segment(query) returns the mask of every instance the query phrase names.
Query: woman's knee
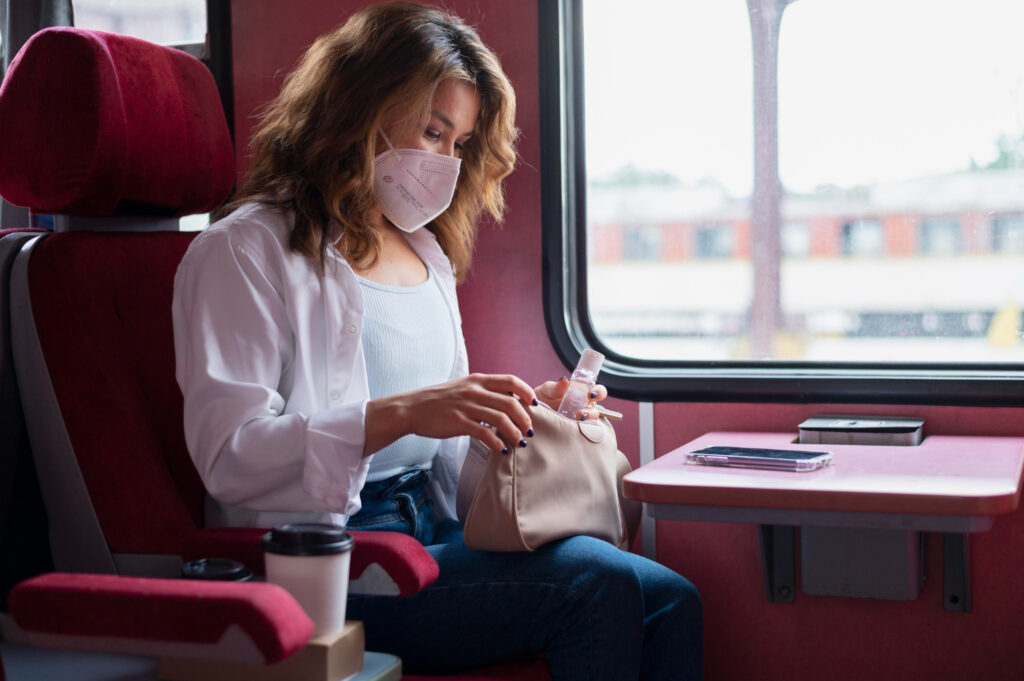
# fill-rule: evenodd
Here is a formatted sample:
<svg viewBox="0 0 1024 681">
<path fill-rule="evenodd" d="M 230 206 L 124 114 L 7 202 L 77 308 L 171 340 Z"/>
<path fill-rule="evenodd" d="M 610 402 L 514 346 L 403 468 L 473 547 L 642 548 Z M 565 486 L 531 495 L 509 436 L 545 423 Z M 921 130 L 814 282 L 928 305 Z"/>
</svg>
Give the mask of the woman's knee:
<svg viewBox="0 0 1024 681">
<path fill-rule="evenodd" d="M 666 617 L 685 622 L 689 626 L 699 626 L 702 620 L 702 606 L 700 594 L 695 585 L 684 577 L 667 567 L 639 556 L 636 556 L 636 568 L 640 576 L 645 596 L 647 613 L 665 611 Z"/>
<path fill-rule="evenodd" d="M 551 545 L 551 559 L 560 565 L 572 582 L 574 588 L 586 594 L 600 595 L 609 592 L 618 599 L 634 599 L 638 604 L 642 604 L 645 590 L 653 585 L 647 571 L 637 568 L 637 561 L 646 561 L 642 557 L 622 551 L 604 541 L 588 537 L 573 537 Z M 688 582 L 672 572 L 665 570 L 667 574 L 692 587 Z"/>
<path fill-rule="evenodd" d="M 702 602 L 697 588 L 686 579 L 680 577 L 664 586 L 661 607 L 667 619 L 671 619 L 675 623 L 670 626 L 681 631 L 690 631 L 699 638 L 702 627 Z"/>
<path fill-rule="evenodd" d="M 556 572 L 562 574 L 568 585 L 583 595 L 590 597 L 609 591 L 623 598 L 628 598 L 633 592 L 639 598 L 639 581 L 624 554 L 617 548 L 603 541 L 580 535 L 547 545 L 537 552 L 540 559 L 548 562 Z"/>
<path fill-rule="evenodd" d="M 685 578 L 667 567 L 638 555 L 623 551 L 605 542 L 588 537 L 576 537 L 564 541 L 554 553 L 577 563 L 573 569 L 578 587 L 599 597 L 609 593 L 619 600 L 620 607 L 627 604 L 623 601 L 632 601 L 645 611 L 645 617 L 652 612 L 670 610 L 689 621 L 701 621 L 702 609 L 700 595 L 695 585 Z"/>
<path fill-rule="evenodd" d="M 695 585 L 684 577 L 664 566 L 655 563 L 660 570 L 656 573 L 643 579 L 649 586 L 649 590 L 657 590 L 664 593 L 666 597 L 699 612 L 701 608 L 701 600 L 699 592 Z"/>
</svg>

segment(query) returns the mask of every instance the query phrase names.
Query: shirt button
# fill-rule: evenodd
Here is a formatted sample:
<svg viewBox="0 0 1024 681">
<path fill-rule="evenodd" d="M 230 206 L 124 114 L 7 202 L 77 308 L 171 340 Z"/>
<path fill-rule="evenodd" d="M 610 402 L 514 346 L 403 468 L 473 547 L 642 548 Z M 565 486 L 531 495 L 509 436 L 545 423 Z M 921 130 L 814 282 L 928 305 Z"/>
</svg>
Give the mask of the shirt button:
<svg viewBox="0 0 1024 681">
<path fill-rule="evenodd" d="M 341 398 L 340 392 L 336 390 L 332 390 L 329 395 L 331 400 L 333 401 L 337 401 Z"/>
<path fill-rule="evenodd" d="M 351 323 L 345 327 L 346 332 L 350 334 L 355 334 L 357 329 L 356 325 Z"/>
</svg>

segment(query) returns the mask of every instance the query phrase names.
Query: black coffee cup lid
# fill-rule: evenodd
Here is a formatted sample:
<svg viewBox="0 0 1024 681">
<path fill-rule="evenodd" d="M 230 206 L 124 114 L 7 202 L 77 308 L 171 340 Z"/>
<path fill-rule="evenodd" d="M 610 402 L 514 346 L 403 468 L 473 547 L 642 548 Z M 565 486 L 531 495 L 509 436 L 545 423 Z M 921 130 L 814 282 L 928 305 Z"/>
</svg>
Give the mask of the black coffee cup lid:
<svg viewBox="0 0 1024 681">
<path fill-rule="evenodd" d="M 352 536 L 341 526 L 323 523 L 296 523 L 277 526 L 263 536 L 262 547 L 265 552 L 288 555 L 301 556 L 327 555 L 341 553 L 351 550 L 354 542 Z"/>
<path fill-rule="evenodd" d="M 194 560 L 187 563 L 183 566 L 181 576 L 190 579 L 225 581 L 247 581 L 253 578 L 253 573 L 240 562 L 224 558 L 213 557 Z"/>
</svg>

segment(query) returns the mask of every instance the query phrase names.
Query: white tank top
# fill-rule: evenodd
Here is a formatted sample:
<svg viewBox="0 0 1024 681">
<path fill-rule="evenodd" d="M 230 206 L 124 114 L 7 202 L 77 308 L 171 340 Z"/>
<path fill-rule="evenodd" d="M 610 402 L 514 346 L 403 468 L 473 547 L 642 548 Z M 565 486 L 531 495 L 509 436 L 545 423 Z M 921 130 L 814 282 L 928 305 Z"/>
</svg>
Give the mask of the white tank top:
<svg viewBox="0 0 1024 681">
<path fill-rule="evenodd" d="M 428 280 L 416 285 L 405 287 L 384 285 L 359 277 L 364 303 L 364 315 L 361 339 L 364 351 L 371 399 L 442 383 L 450 378 L 455 361 L 456 349 L 454 318 L 445 301 L 436 278 L 428 269 Z M 440 445 L 440 440 L 408 434 L 375 453 L 370 464 L 367 480 L 371 482 L 386 479 L 413 465 L 429 469 Z"/>
</svg>

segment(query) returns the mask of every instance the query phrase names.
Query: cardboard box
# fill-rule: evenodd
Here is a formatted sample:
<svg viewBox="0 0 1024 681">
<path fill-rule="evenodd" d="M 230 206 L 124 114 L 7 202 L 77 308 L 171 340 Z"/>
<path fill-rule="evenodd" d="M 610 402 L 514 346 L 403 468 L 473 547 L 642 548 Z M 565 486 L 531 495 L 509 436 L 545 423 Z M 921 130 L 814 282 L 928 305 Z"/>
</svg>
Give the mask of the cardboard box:
<svg viewBox="0 0 1024 681">
<path fill-rule="evenodd" d="M 365 646 L 365 640 L 362 622 L 349 621 L 338 635 L 315 637 L 302 649 L 293 655 L 276 663 L 268 665 L 176 658 L 162 658 L 158 660 L 157 672 L 158 678 L 168 681 L 338 681 L 358 673 L 362 669 Z"/>
</svg>

